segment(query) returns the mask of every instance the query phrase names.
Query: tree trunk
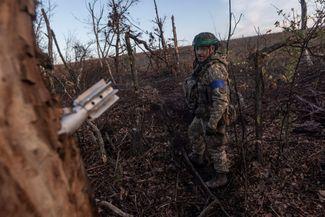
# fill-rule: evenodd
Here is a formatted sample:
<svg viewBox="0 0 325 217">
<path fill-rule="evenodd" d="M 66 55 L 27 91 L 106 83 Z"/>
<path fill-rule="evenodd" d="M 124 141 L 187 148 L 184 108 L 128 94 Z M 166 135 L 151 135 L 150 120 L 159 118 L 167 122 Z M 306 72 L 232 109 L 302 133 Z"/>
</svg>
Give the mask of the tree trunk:
<svg viewBox="0 0 325 217">
<path fill-rule="evenodd" d="M 262 126 L 262 84 L 263 80 L 262 75 L 262 70 L 260 65 L 259 64 L 259 54 L 258 51 L 256 55 L 255 66 L 255 82 L 256 86 L 255 99 L 255 131 L 256 135 L 255 139 L 255 146 L 257 158 L 259 162 L 263 161 L 262 140 L 263 131 Z"/>
<path fill-rule="evenodd" d="M 120 19 L 121 15 L 117 5 L 114 0 L 112 0 L 112 22 L 113 26 L 112 27 L 116 35 L 115 50 L 115 59 L 114 57 L 115 71 L 117 73 L 119 73 L 119 65 L 120 41 L 121 34 L 120 31 Z"/>
<path fill-rule="evenodd" d="M 259 51 L 259 39 L 260 35 L 258 35 L 257 42 L 257 50 L 255 54 L 254 60 L 255 74 L 255 148 L 258 161 L 262 163 L 263 161 L 263 152 L 262 139 L 263 135 L 262 122 L 262 108 L 263 88 L 263 79 L 262 68 L 261 63 L 262 57 Z"/>
<path fill-rule="evenodd" d="M 156 0 L 154 0 L 155 10 L 156 16 L 156 20 L 158 27 L 159 33 L 159 37 L 161 41 L 162 49 L 164 58 L 166 65 L 167 68 L 169 64 L 168 60 L 167 49 L 167 47 L 166 42 L 163 29 L 163 20 L 159 17 L 158 10 L 156 2 Z"/>
<path fill-rule="evenodd" d="M 300 0 L 301 8 L 301 28 L 302 30 L 306 30 L 307 28 L 307 5 L 305 0 Z"/>
<path fill-rule="evenodd" d="M 137 72 L 135 68 L 135 59 L 134 57 L 132 48 L 130 40 L 130 34 L 131 33 L 127 32 L 125 34 L 125 39 L 126 47 L 128 54 L 129 61 L 131 73 L 132 74 L 132 78 L 134 86 L 134 90 L 137 91 L 138 91 L 139 87 L 138 81 L 138 77 Z"/>
<path fill-rule="evenodd" d="M 301 10 L 301 29 L 304 35 L 306 35 L 307 25 L 307 5 L 305 0 L 300 0 Z M 313 64 L 310 53 L 309 52 L 306 48 L 304 51 L 303 60 L 303 62 L 307 63 L 310 66 L 314 65 Z"/>
<path fill-rule="evenodd" d="M 229 22 L 228 35 L 226 47 L 226 55 L 228 59 L 229 57 L 229 47 L 231 35 L 232 29 L 232 4 L 231 0 L 228 1 L 229 9 Z"/>
<path fill-rule="evenodd" d="M 1 216 L 22 217 L 72 217 L 93 216 L 89 198 L 86 189 L 85 177 L 83 173 L 78 149 L 72 139 L 66 138 L 58 139 L 57 132 L 60 126 L 59 117 L 59 112 L 53 109 L 53 103 L 47 90 L 43 84 L 39 69 L 36 64 L 35 42 L 32 29 L 32 17 L 34 13 L 35 0 L 1 0 L 0 5 L 0 96 L 1 100 L 0 109 L 0 209 Z"/>
<path fill-rule="evenodd" d="M 260 58 L 258 50 L 256 51 L 255 64 L 255 114 L 255 145 L 256 155 L 259 162 L 263 162 L 263 154 L 262 139 L 263 135 L 262 122 L 262 94 L 263 88 L 262 90 L 263 85 L 262 84 L 263 80 L 262 71 L 260 64 Z"/>
<path fill-rule="evenodd" d="M 172 16 L 172 23 L 173 37 L 175 53 L 176 65 L 176 71 L 174 75 L 175 75 L 175 77 L 179 74 L 180 70 L 180 65 L 178 43 L 176 27 L 175 23 L 174 16 Z"/>
</svg>

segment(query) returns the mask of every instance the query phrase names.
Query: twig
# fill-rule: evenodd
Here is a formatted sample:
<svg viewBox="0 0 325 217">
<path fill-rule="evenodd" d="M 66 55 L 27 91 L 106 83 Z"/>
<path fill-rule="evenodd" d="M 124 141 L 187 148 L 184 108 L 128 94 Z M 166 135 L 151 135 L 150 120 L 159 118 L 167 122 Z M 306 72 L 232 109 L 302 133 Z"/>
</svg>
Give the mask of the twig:
<svg viewBox="0 0 325 217">
<path fill-rule="evenodd" d="M 124 135 L 119 144 L 117 147 L 120 147 L 123 143 L 125 139 L 128 135 L 128 131 L 126 131 L 125 135 Z"/>
<path fill-rule="evenodd" d="M 322 108 L 318 106 L 311 102 L 310 102 L 303 98 L 297 95 L 295 95 L 296 98 L 305 103 L 311 106 L 312 107 L 313 107 L 320 111 L 325 112 L 325 110 Z"/>
<path fill-rule="evenodd" d="M 120 153 L 120 149 L 117 154 L 116 164 L 115 164 L 114 177 L 116 174 L 117 168 L 119 163 Z"/>
<path fill-rule="evenodd" d="M 322 149 L 317 152 L 310 155 L 306 158 L 306 162 L 308 160 L 312 160 L 313 157 L 322 153 L 323 151 L 325 154 L 325 149 Z"/>
<path fill-rule="evenodd" d="M 288 146 L 289 126 L 289 118 L 291 110 L 292 99 L 296 78 L 298 75 L 298 69 L 303 56 L 303 52 L 306 47 L 308 47 L 308 44 L 315 33 L 317 29 L 318 24 L 323 21 L 321 20 L 323 19 L 318 19 L 315 23 L 311 30 L 305 38 L 303 39 L 302 44 L 300 48 L 300 53 L 296 64 L 295 67 L 291 83 L 290 82 L 289 94 L 288 99 L 286 105 L 286 112 L 282 120 L 282 124 L 281 128 L 280 137 L 281 139 L 282 135 L 283 127 L 285 127 L 285 142 L 282 146 L 281 149 L 283 152 L 284 146 L 284 145 Z"/>
<path fill-rule="evenodd" d="M 178 190 L 179 185 L 178 187 L 179 183 L 179 173 L 178 171 L 177 176 L 175 190 L 175 198 L 174 200 L 177 204 Z"/>
<path fill-rule="evenodd" d="M 111 203 L 106 201 L 102 201 L 96 200 L 96 201 L 99 206 L 103 206 L 108 208 L 112 210 L 113 212 L 122 217 L 133 217 L 133 215 L 123 212 L 122 210 L 115 206 Z"/>
<path fill-rule="evenodd" d="M 208 215 L 214 208 L 218 203 L 219 205 L 219 201 L 217 200 L 213 200 L 200 214 L 198 217 L 204 217 Z"/>
<path fill-rule="evenodd" d="M 114 150 L 115 148 L 115 147 L 110 137 L 106 131 L 105 136 L 106 138 L 109 143 Z"/>
<path fill-rule="evenodd" d="M 272 206 L 270 206 L 270 208 L 275 215 L 279 217 L 281 216 L 276 212 Z"/>
</svg>

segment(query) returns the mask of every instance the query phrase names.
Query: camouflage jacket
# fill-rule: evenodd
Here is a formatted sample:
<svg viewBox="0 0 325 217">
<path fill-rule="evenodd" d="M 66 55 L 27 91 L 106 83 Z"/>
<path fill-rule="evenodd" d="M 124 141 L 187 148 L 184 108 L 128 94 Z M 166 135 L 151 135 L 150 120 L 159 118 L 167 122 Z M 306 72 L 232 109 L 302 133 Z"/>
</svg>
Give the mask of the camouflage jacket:
<svg viewBox="0 0 325 217">
<path fill-rule="evenodd" d="M 218 124 L 221 119 L 226 111 L 229 105 L 230 96 L 230 92 L 228 82 L 228 74 L 225 61 L 220 58 L 216 55 L 213 55 L 203 63 L 198 63 L 195 67 L 192 74 L 192 79 L 196 81 L 194 92 L 195 98 L 194 96 L 195 115 L 200 118 L 208 122 L 207 126 L 213 129 L 217 129 Z"/>
</svg>

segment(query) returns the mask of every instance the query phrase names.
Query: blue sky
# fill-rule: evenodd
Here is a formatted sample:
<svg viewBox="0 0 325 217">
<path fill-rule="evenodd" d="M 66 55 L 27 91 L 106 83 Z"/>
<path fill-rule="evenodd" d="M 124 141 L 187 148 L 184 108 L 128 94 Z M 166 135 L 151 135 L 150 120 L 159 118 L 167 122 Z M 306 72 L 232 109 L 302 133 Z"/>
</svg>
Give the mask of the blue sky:
<svg viewBox="0 0 325 217">
<path fill-rule="evenodd" d="M 172 38 L 171 25 L 171 16 L 174 15 L 177 29 L 178 39 L 181 45 L 189 45 L 196 34 L 203 31 L 209 31 L 215 33 L 222 38 L 226 37 L 228 30 L 228 0 L 156 0 L 158 7 L 160 17 L 166 16 L 165 29 L 166 38 Z M 269 29 L 274 29 L 274 22 L 282 19 L 277 15 L 275 7 L 282 9 L 289 12 L 291 8 L 295 8 L 299 14 L 300 12 L 299 0 L 232 0 L 233 11 L 238 18 L 241 13 L 244 15 L 236 30 L 235 37 L 249 36 L 255 34 L 255 27 L 260 29 L 261 33 L 265 33 Z M 74 37 L 83 42 L 93 39 L 93 37 L 90 33 L 90 26 L 85 23 L 90 19 L 86 8 L 87 2 L 92 2 L 89 0 L 51 0 L 52 4 L 56 5 L 53 15 L 51 19 L 52 27 L 55 32 L 61 46 L 64 47 L 64 42 L 69 36 L 74 35 Z M 131 16 L 140 27 L 145 30 L 152 31 L 154 27 L 153 21 L 155 17 L 154 5 L 153 0 L 141 0 L 130 10 Z M 105 2 L 105 0 L 97 0 L 100 2 Z"/>
</svg>

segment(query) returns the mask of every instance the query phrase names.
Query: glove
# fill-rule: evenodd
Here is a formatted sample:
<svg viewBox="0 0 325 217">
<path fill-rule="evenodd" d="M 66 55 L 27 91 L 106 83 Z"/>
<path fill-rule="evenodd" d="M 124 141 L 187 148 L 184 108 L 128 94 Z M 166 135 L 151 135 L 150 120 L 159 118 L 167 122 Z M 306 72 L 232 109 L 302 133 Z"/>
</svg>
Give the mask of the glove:
<svg viewBox="0 0 325 217">
<path fill-rule="evenodd" d="M 214 129 L 208 126 L 206 128 L 206 135 L 209 136 L 216 135 L 217 133 L 218 132 Z"/>
</svg>

